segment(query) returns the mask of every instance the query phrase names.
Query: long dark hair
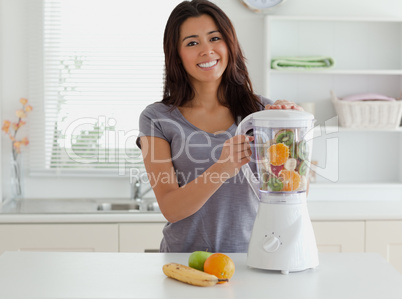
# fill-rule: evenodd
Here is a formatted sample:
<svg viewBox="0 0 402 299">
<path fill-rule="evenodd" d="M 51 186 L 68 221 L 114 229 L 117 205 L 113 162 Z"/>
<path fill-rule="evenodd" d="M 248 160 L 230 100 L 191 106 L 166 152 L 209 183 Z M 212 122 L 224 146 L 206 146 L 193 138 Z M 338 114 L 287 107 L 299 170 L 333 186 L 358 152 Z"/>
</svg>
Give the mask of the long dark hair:
<svg viewBox="0 0 402 299">
<path fill-rule="evenodd" d="M 218 101 L 229 108 L 236 123 L 251 113 L 261 110 L 263 106 L 258 97 L 254 94 L 242 51 L 237 38 L 235 30 L 228 16 L 216 5 L 206 0 L 193 0 L 191 1 L 184 1 L 176 6 L 172 12 L 167 22 L 164 34 L 165 72 L 164 93 L 162 102 L 173 107 L 179 107 L 190 101 L 194 98 L 195 93 L 180 59 L 178 52 L 178 48 L 180 33 L 180 28 L 184 21 L 191 17 L 198 17 L 202 15 L 208 15 L 214 20 L 227 45 L 229 54 L 227 67 L 223 75 L 221 83 L 218 89 Z"/>
</svg>

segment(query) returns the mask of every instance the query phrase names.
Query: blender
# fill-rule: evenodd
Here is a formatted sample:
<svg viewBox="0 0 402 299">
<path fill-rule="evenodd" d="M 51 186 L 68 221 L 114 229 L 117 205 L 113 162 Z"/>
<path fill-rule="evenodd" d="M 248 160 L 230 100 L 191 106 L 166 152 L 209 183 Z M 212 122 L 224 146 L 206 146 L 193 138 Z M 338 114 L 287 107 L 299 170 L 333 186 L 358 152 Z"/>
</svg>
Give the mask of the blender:
<svg viewBox="0 0 402 299">
<path fill-rule="evenodd" d="M 308 112 L 293 110 L 263 110 L 247 116 L 239 125 L 235 135 L 245 134 L 253 129 L 254 134 L 254 155 L 257 168 L 253 171 L 248 164 L 242 166 L 242 170 L 259 200 L 259 205 L 248 248 L 247 263 L 249 267 L 271 270 L 280 270 L 284 275 L 290 272 L 301 271 L 318 266 L 319 262 L 316 241 L 306 203 L 306 195 L 310 166 L 312 147 L 314 116 Z"/>
</svg>

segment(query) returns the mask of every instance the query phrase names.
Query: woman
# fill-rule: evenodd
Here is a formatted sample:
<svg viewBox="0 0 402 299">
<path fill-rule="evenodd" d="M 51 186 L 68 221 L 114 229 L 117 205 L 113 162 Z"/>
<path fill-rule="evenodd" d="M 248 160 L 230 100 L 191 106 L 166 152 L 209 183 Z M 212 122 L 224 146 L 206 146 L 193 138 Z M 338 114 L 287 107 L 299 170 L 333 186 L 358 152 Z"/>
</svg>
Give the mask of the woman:
<svg viewBox="0 0 402 299">
<path fill-rule="evenodd" d="M 254 94 L 242 52 L 237 39 L 235 31 L 229 19 L 222 10 L 212 3 L 204 0 L 183 1 L 172 12 L 167 22 L 164 35 L 164 46 L 166 71 L 163 101 L 148 106 L 143 112 L 140 118 L 140 145 L 149 179 L 162 212 L 168 222 L 163 231 L 164 236 L 160 250 L 164 252 L 191 252 L 197 250 L 207 250 L 211 252 L 246 252 L 257 208 L 258 201 L 240 170 L 241 166 L 249 162 L 252 154 L 250 144 L 254 137 L 234 136 L 238 123 L 249 114 L 266 108 L 277 109 L 299 107 L 286 101 L 271 102 Z"/>
</svg>

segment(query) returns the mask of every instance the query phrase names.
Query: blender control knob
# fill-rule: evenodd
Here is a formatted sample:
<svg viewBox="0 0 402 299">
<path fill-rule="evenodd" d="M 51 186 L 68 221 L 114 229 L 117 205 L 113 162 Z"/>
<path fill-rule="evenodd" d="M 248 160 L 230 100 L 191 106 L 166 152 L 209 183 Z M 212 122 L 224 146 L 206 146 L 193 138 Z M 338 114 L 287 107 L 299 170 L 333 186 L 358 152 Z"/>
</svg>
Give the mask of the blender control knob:
<svg viewBox="0 0 402 299">
<path fill-rule="evenodd" d="M 263 243 L 263 249 L 268 252 L 273 252 L 279 249 L 280 245 L 280 240 L 275 236 L 270 236 L 266 238 Z"/>
</svg>

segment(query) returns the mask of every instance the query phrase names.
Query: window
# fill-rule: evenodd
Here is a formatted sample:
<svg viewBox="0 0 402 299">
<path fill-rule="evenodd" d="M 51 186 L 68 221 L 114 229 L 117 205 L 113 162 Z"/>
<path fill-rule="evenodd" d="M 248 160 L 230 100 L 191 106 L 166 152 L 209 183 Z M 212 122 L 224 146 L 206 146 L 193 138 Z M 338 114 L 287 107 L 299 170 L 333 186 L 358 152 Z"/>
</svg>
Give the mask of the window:
<svg viewBox="0 0 402 299">
<path fill-rule="evenodd" d="M 47 173 L 83 175 L 90 174 L 121 175 L 126 173 L 129 167 L 142 167 L 142 159 L 135 143 L 138 132 L 138 119 L 142 110 L 149 104 L 162 99 L 164 67 L 164 60 L 162 40 L 164 28 L 170 12 L 182 0 L 139 1 L 135 0 L 37 0 L 30 2 L 30 66 L 29 79 L 30 87 L 29 98 L 35 110 L 30 121 L 30 137 L 29 168 L 32 173 Z"/>
</svg>

